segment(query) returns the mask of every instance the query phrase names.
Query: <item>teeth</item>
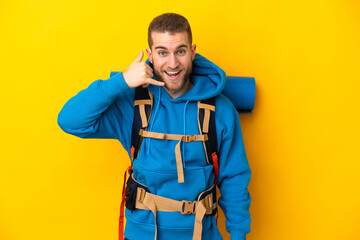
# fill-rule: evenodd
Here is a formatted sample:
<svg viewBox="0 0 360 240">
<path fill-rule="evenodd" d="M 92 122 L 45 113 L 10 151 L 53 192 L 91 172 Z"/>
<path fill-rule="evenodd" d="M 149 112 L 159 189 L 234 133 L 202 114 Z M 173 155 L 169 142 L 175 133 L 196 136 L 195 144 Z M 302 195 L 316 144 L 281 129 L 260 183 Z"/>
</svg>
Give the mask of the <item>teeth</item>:
<svg viewBox="0 0 360 240">
<path fill-rule="evenodd" d="M 180 72 L 166 72 L 169 74 L 178 74 Z"/>
</svg>

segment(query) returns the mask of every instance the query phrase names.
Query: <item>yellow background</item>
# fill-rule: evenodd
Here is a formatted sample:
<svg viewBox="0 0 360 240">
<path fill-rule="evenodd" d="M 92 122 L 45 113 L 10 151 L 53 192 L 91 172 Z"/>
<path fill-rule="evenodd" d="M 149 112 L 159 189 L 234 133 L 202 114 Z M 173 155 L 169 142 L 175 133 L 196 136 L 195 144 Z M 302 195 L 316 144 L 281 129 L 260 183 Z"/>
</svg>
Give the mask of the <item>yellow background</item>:
<svg viewBox="0 0 360 240">
<path fill-rule="evenodd" d="M 57 125 L 57 114 L 68 99 L 97 79 L 107 79 L 111 71 L 123 71 L 147 45 L 147 27 L 152 18 L 164 12 L 177 12 L 187 17 L 191 24 L 198 52 L 222 67 L 229 76 L 255 76 L 257 87 L 255 108 L 252 115 L 240 116 L 246 151 L 252 171 L 252 177 L 249 189 L 253 199 L 251 207 L 252 223 L 248 239 L 265 240 L 295 240 L 300 239 L 353 240 L 360 239 L 360 161 L 359 147 L 360 16 L 360 2 L 355 0 L 283 1 L 278 0 L 230 1 L 159 1 L 54 0 L 10 1 L 0 1 L 0 74 L 1 78 L 0 97 L 1 107 L 0 130 L 1 134 L 0 169 L 0 240 L 60 240 L 104 239 L 113 240 L 117 238 L 118 212 L 124 171 L 128 163 L 125 152 L 117 140 L 83 140 L 64 133 Z M 221 215 L 220 228 L 225 237 L 224 219 Z"/>
</svg>

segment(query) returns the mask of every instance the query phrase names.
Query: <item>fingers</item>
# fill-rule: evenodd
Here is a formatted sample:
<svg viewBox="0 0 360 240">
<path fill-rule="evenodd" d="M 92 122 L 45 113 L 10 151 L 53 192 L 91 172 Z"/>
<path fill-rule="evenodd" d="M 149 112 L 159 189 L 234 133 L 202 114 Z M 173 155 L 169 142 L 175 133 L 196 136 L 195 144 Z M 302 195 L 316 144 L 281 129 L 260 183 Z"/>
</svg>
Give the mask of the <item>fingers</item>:
<svg viewBox="0 0 360 240">
<path fill-rule="evenodd" d="M 139 54 L 132 64 L 126 69 L 123 73 L 124 78 L 129 87 L 135 87 L 139 86 L 146 87 L 150 84 L 159 86 L 163 86 L 166 84 L 165 83 L 152 79 L 154 75 L 153 69 L 146 63 L 141 61 L 143 60 L 144 54 L 142 50 L 140 50 Z"/>
<path fill-rule="evenodd" d="M 153 79 L 147 78 L 145 82 L 147 83 L 145 84 L 150 84 L 159 86 L 163 86 L 166 84 L 163 82 L 161 82 Z"/>
<path fill-rule="evenodd" d="M 138 56 L 133 63 L 140 63 L 142 61 L 143 57 L 143 55 L 144 55 L 142 50 L 140 50 L 140 52 Z"/>
<path fill-rule="evenodd" d="M 153 69 L 147 65 L 145 70 L 147 75 L 150 77 L 148 78 L 152 78 L 153 76 Z"/>
</svg>

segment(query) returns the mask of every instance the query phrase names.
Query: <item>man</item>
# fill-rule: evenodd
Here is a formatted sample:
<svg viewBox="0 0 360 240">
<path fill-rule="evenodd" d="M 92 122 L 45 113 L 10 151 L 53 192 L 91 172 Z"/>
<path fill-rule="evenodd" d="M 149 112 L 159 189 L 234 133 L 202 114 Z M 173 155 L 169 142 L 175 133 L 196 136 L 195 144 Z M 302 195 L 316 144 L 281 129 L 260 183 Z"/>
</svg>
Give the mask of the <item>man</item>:
<svg viewBox="0 0 360 240">
<path fill-rule="evenodd" d="M 216 203 L 214 181 L 219 188 L 222 195 L 219 200 L 219 204 L 225 214 L 227 231 L 231 234 L 231 239 L 246 239 L 246 235 L 250 230 L 250 216 L 249 212 L 250 198 L 247 188 L 250 178 L 250 171 L 245 152 L 237 113 L 231 102 L 221 94 L 224 87 L 226 78 L 225 74 L 218 66 L 196 53 L 196 44 L 192 45 L 191 30 L 187 20 L 178 14 L 168 13 L 156 17 L 149 26 L 148 35 L 149 46 L 146 50 L 148 57 L 146 63 L 142 61 L 143 51 L 124 72 L 115 75 L 106 80 L 98 80 L 72 98 L 65 104 L 58 117 L 59 126 L 66 132 L 82 138 L 109 138 L 118 139 L 132 158 L 135 152 L 131 143 L 133 125 L 135 121 L 143 127 L 136 139 L 143 139 L 139 147 L 132 164 L 132 175 L 129 179 L 127 190 L 127 200 L 125 237 L 131 240 L 142 239 L 222 239 L 216 225 L 215 211 Z M 199 122 L 198 113 L 201 106 L 214 112 L 215 126 L 206 127 L 215 131 L 217 148 L 211 159 L 206 149 L 207 141 L 215 139 L 205 133 Z M 150 100 L 138 100 L 135 96 L 135 89 L 147 91 L 151 97 L 152 110 L 148 120 L 145 114 L 145 104 Z M 206 104 L 207 99 L 215 99 L 213 106 Z M 141 120 L 136 120 L 134 110 L 141 116 Z"/>
</svg>

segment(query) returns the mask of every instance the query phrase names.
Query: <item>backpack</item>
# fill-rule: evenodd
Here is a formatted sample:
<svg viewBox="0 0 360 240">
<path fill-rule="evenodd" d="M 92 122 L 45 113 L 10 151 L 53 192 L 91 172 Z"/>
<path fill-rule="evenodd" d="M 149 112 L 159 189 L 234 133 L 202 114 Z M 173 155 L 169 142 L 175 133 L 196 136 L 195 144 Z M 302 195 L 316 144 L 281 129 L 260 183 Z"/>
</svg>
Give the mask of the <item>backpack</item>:
<svg viewBox="0 0 360 240">
<path fill-rule="evenodd" d="M 202 215 L 209 214 L 214 215 L 216 212 L 216 190 L 215 186 L 217 182 L 219 170 L 217 152 L 217 139 L 215 121 L 215 96 L 209 99 L 198 101 L 198 122 L 200 135 L 181 135 L 157 133 L 147 131 L 148 124 L 150 119 L 153 103 L 153 95 L 145 88 L 141 86 L 135 88 L 134 115 L 132 130 L 131 147 L 131 164 L 125 172 L 122 199 L 120 210 L 119 229 L 119 239 L 124 239 L 123 233 L 124 231 L 124 205 L 132 211 L 139 208 L 140 204 L 135 205 L 137 200 L 144 200 L 145 194 L 151 194 L 147 187 L 136 181 L 132 173 L 132 167 L 133 161 L 137 158 L 145 137 L 161 139 L 175 140 L 179 141 L 175 149 L 176 159 L 178 171 L 178 183 L 184 182 L 184 179 L 180 149 L 180 142 L 202 141 L 206 156 L 207 163 L 213 165 L 215 176 L 215 180 L 213 186 L 199 195 L 198 201 L 202 201 L 206 207 L 203 211 Z M 179 211 L 183 214 L 197 214 L 195 210 L 195 201 L 191 202 L 183 200 L 184 204 L 182 208 L 174 211 Z M 195 222 L 195 228 L 201 231 L 194 231 L 194 239 L 197 234 L 197 239 L 201 239 L 201 232 L 202 226 L 196 226 Z M 127 178 L 127 172 L 130 176 L 125 187 L 125 183 Z M 153 196 L 154 199 L 159 196 Z M 152 209 L 144 207 L 143 209 Z M 154 212 L 155 218 L 157 213 Z"/>
</svg>

